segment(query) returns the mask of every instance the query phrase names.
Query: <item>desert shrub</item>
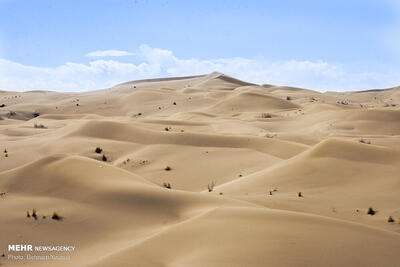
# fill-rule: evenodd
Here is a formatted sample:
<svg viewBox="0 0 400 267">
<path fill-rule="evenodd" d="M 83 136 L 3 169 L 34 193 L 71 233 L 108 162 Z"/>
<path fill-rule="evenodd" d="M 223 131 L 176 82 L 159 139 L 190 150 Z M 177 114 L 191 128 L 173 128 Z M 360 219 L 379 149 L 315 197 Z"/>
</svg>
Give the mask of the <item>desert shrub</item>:
<svg viewBox="0 0 400 267">
<path fill-rule="evenodd" d="M 302 192 L 298 192 L 298 197 L 303 197 Z"/>
<path fill-rule="evenodd" d="M 177 103 L 175 102 L 173 102 L 173 105 L 177 105 Z"/>
<path fill-rule="evenodd" d="M 173 169 L 169 166 L 167 166 L 163 169 L 166 171 L 170 171 Z"/>
<path fill-rule="evenodd" d="M 170 183 L 164 182 L 163 185 L 165 188 L 170 189 L 172 188 Z"/>
<path fill-rule="evenodd" d="M 286 99 L 287 100 L 289 101 L 293 99 L 289 96 L 287 96 Z"/>
<path fill-rule="evenodd" d="M 212 192 L 215 186 L 215 181 L 211 181 L 213 182 L 209 183 L 207 187 L 209 192 Z"/>
<path fill-rule="evenodd" d="M 30 214 L 28 210 L 27 213 L 26 217 L 29 218 L 32 216 Z"/>
<path fill-rule="evenodd" d="M 359 142 L 362 143 L 367 144 L 371 144 L 371 141 L 363 139 L 362 137 L 360 140 L 359 138 Z"/>
<path fill-rule="evenodd" d="M 376 211 L 371 207 L 369 207 L 367 213 L 368 215 L 372 215 L 371 216 L 376 214 Z"/>
<path fill-rule="evenodd" d="M 42 124 L 34 123 L 34 128 L 46 129 L 47 127 L 46 126 Z"/>
<path fill-rule="evenodd" d="M 165 131 L 169 131 L 169 128 L 167 127 L 164 128 Z"/>
<path fill-rule="evenodd" d="M 33 209 L 32 212 L 32 216 L 36 221 L 38 217 L 37 218 L 37 213 L 35 209 Z"/>
<path fill-rule="evenodd" d="M 272 116 L 268 113 L 263 113 L 262 116 L 262 118 L 272 118 Z"/>
<path fill-rule="evenodd" d="M 104 150 L 102 148 L 98 147 L 96 147 L 95 152 L 95 153 L 99 154 Z"/>
<path fill-rule="evenodd" d="M 388 218 L 388 222 L 391 223 L 395 222 L 395 221 L 392 216 L 389 216 Z"/>
<path fill-rule="evenodd" d="M 9 111 L 7 115 L 8 119 L 9 118 L 16 115 L 16 112 L 12 111 Z"/>
<path fill-rule="evenodd" d="M 277 134 L 274 134 L 268 133 L 264 136 L 268 138 L 273 138 L 277 136 Z"/>
<path fill-rule="evenodd" d="M 32 113 L 33 118 L 34 117 L 37 117 L 41 115 L 39 114 L 41 113 L 36 112 Z"/>
<path fill-rule="evenodd" d="M 54 211 L 51 218 L 54 220 L 61 220 L 64 218 L 62 217 L 55 211 Z"/>
<path fill-rule="evenodd" d="M 108 160 L 106 156 L 105 155 L 104 153 L 102 156 L 102 161 L 106 162 Z"/>
</svg>

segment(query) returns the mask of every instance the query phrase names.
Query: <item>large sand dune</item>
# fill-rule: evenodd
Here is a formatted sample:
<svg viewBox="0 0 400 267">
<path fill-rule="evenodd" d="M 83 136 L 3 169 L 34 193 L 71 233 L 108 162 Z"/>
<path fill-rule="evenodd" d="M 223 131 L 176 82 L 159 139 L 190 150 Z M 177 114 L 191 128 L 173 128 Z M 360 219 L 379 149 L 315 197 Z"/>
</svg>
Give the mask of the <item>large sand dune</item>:
<svg viewBox="0 0 400 267">
<path fill-rule="evenodd" d="M 83 93 L 60 93 L 44 91 L 16 92 L 0 91 L 0 128 L 0 256 L 1 266 L 251 266 L 348 266 L 400 266 L 400 88 L 354 92 L 320 92 L 294 87 L 252 84 L 220 73 L 212 73 L 207 75 L 134 81 L 117 85 L 113 88 Z M 70 259 L 27 260 L 10 259 L 9 255 L 49 255 L 49 252 L 8 252 L 8 244 L 19 244 L 77 246 L 74 252 L 50 252 L 54 255 L 69 255 Z M 61 220 L 51 219 L 54 210 L 61 216 Z M 37 219 L 25 215 L 36 209 Z M 377 212 L 373 215 L 366 214 L 370 206 Z M 390 215 L 394 222 L 387 222 Z"/>
</svg>

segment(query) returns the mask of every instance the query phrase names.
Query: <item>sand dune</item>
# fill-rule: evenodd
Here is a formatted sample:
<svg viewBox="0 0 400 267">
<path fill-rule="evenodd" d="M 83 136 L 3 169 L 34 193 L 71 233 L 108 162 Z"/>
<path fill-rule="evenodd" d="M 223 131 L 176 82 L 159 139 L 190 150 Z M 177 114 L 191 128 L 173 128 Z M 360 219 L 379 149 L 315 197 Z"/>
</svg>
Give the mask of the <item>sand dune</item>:
<svg viewBox="0 0 400 267">
<path fill-rule="evenodd" d="M 46 91 L 14 92 L 0 91 L 0 213 L 0 256 L 0 265 L 5 266 L 291 266 L 385 266 L 394 267 L 399 265 L 400 227 L 399 191 L 400 181 L 400 87 L 354 92 L 319 92 L 295 87 L 253 84 L 215 72 L 207 75 L 142 80 L 124 83 L 108 89 L 82 93 L 59 93 Z M 76 251 L 52 253 L 71 256 L 68 260 L 10 260 L 9 255 L 25 255 L 29 252 L 7 252 L 8 244 L 19 244 L 76 246 Z M 61 220 L 52 219 L 53 212 L 57 212 Z M 370 207 L 376 212 L 373 216 L 366 213 Z M 37 219 L 32 217 L 32 209 L 36 209 Z M 34 252 L 46 256 L 49 252 Z M 390 215 L 394 222 L 387 222 Z"/>
</svg>

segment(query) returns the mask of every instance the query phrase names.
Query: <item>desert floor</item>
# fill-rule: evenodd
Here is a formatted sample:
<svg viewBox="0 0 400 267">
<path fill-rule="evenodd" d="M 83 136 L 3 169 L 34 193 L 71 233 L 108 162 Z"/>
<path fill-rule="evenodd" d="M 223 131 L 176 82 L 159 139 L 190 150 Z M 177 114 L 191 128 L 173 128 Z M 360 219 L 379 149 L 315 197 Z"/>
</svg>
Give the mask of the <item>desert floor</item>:
<svg viewBox="0 0 400 267">
<path fill-rule="evenodd" d="M 308 267 L 313 266 L 400 266 L 400 88 L 351 92 L 318 92 L 299 88 L 252 84 L 218 73 L 209 75 L 136 81 L 121 84 L 109 89 L 83 93 L 61 93 L 45 91 L 16 92 L 0 91 L 0 134 L 0 266 L 169 266 L 173 267 L 228 266 Z M 19 244 L 77 246 L 74 252 L 8 252 L 8 244 Z M 9 259 L 9 255 L 29 255 L 69 255 L 71 259 L 31 260 Z M 51 218 L 54 211 L 63 218 L 57 221 Z M 37 219 L 26 215 L 36 209 Z M 370 207 L 376 212 L 374 216 L 366 213 Z"/>
</svg>

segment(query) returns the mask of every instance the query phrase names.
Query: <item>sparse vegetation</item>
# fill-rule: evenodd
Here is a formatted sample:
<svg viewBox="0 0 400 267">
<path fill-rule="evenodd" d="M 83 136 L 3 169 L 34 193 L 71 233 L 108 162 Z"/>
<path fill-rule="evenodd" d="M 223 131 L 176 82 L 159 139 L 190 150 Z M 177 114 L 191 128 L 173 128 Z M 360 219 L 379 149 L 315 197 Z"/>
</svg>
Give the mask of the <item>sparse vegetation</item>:
<svg viewBox="0 0 400 267">
<path fill-rule="evenodd" d="M 298 192 L 298 197 L 303 197 L 302 192 Z"/>
<path fill-rule="evenodd" d="M 209 192 L 212 192 L 215 186 L 215 181 L 211 181 L 213 182 L 209 183 L 207 187 Z"/>
<path fill-rule="evenodd" d="M 38 217 L 37 218 L 37 213 L 35 209 L 32 210 L 32 215 L 31 215 L 36 221 Z"/>
<path fill-rule="evenodd" d="M 27 213 L 26 217 L 29 218 L 32 216 L 30 214 L 28 210 Z"/>
<path fill-rule="evenodd" d="M 164 182 L 163 185 L 165 188 L 170 189 L 172 188 L 170 183 Z"/>
<path fill-rule="evenodd" d="M 371 207 L 369 207 L 367 213 L 368 215 L 372 215 L 371 216 L 376 214 L 376 210 L 375 210 Z"/>
<path fill-rule="evenodd" d="M 9 111 L 7 115 L 8 119 L 9 118 L 16 115 L 16 112 L 12 111 Z"/>
<path fill-rule="evenodd" d="M 34 117 L 37 117 L 41 115 L 39 114 L 41 113 L 36 112 L 32 113 L 33 118 Z"/>
<path fill-rule="evenodd" d="M 62 217 L 55 211 L 54 211 L 51 218 L 54 220 L 57 220 L 58 221 L 63 219 L 63 217 Z"/>
<path fill-rule="evenodd" d="M 164 128 L 165 131 L 169 131 L 169 128 L 167 127 Z"/>
<path fill-rule="evenodd" d="M 291 100 L 293 99 L 289 96 L 286 96 L 286 100 L 290 101 Z"/>
<path fill-rule="evenodd" d="M 108 160 L 105 154 L 103 154 L 102 157 L 102 161 L 106 162 Z"/>
<path fill-rule="evenodd" d="M 262 118 L 272 118 L 272 116 L 268 113 L 263 113 L 262 116 Z"/>
<path fill-rule="evenodd" d="M 395 221 L 392 216 L 389 216 L 388 219 L 388 223 L 392 223 L 395 222 Z"/>
<path fill-rule="evenodd" d="M 371 144 L 371 141 L 370 140 L 366 140 L 362 138 L 358 140 L 360 141 L 358 142 L 366 144 Z"/>
<path fill-rule="evenodd" d="M 95 152 L 95 153 L 99 154 L 104 150 L 102 148 L 98 147 L 96 147 Z"/>
<path fill-rule="evenodd" d="M 166 171 L 170 171 L 173 169 L 169 166 L 167 166 L 163 169 Z"/>
<path fill-rule="evenodd" d="M 42 124 L 34 123 L 34 128 L 46 129 L 47 127 L 46 126 Z"/>
<path fill-rule="evenodd" d="M 177 103 L 175 102 L 173 102 L 173 105 L 177 105 Z"/>
<path fill-rule="evenodd" d="M 273 138 L 277 136 L 277 134 L 274 134 L 268 133 L 264 136 L 268 138 Z"/>
</svg>

